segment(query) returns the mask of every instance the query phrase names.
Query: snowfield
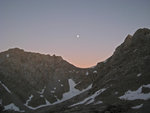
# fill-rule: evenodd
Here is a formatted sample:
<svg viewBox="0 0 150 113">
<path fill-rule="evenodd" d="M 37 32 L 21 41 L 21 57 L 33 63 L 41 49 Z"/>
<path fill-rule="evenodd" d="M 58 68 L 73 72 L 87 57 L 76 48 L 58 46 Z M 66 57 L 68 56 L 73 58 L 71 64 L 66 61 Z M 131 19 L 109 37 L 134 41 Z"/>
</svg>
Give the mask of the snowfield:
<svg viewBox="0 0 150 113">
<path fill-rule="evenodd" d="M 69 99 L 77 95 L 79 95 L 79 94 L 84 92 L 90 89 L 91 89 L 92 85 L 89 86 L 85 89 L 84 89 L 81 91 L 73 87 L 77 86 L 76 85 L 75 82 L 71 79 L 67 80 L 69 81 L 69 88 L 70 86 L 69 92 L 67 92 L 63 94 L 63 98 L 61 100 L 57 99 L 57 100 L 54 104 L 60 103 Z"/>
<path fill-rule="evenodd" d="M 142 93 L 142 89 L 143 87 L 150 88 L 150 84 L 146 84 L 148 85 L 143 85 L 135 91 L 132 91 L 130 90 L 126 92 L 125 93 L 124 95 L 119 97 L 120 99 L 129 100 L 135 100 L 139 99 L 142 100 L 146 100 L 150 99 L 150 92 L 148 93 Z"/>
</svg>

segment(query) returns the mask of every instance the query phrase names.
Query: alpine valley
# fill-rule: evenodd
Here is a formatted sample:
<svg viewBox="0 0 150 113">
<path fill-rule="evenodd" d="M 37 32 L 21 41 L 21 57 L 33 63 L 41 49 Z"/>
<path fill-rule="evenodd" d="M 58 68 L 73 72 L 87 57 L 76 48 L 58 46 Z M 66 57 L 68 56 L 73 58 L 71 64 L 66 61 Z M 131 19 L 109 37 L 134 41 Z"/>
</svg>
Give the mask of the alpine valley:
<svg viewBox="0 0 150 113">
<path fill-rule="evenodd" d="M 136 30 L 133 36 L 129 35 L 126 37 L 124 42 L 119 46 L 116 49 L 112 56 L 107 59 L 103 62 L 96 63 L 98 64 L 90 68 L 78 68 L 66 61 L 60 56 L 55 56 L 45 55 L 37 53 L 27 52 L 21 49 L 17 48 L 10 49 L 6 51 L 0 53 L 0 113 L 150 113 L 150 29 L 145 28 Z"/>
</svg>

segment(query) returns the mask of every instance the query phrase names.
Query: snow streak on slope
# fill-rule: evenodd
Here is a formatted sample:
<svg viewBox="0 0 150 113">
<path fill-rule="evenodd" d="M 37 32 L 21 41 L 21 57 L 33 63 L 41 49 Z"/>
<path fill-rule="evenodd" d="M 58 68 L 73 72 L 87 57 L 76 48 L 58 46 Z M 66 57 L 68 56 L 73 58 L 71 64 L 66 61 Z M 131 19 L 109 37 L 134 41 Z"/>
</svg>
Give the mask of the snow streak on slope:
<svg viewBox="0 0 150 113">
<path fill-rule="evenodd" d="M 146 85 L 143 85 L 135 91 L 132 91 L 130 90 L 126 92 L 125 93 L 124 95 L 119 97 L 120 99 L 129 100 L 138 100 L 136 99 L 146 100 L 150 99 L 150 93 L 142 93 L 142 89 L 143 87 L 150 88 L 150 84 Z"/>
<path fill-rule="evenodd" d="M 143 74 L 140 73 L 136 75 L 138 76 L 136 77 L 139 77 Z"/>
<path fill-rule="evenodd" d="M 102 101 L 98 101 L 93 104 L 95 105 L 104 103 Z"/>
<path fill-rule="evenodd" d="M 46 98 L 45 100 L 46 104 L 43 104 L 36 107 L 28 106 L 30 105 L 24 105 L 30 109 L 34 110 L 44 107 L 52 105 Z"/>
<path fill-rule="evenodd" d="M 33 95 L 31 95 L 24 105 L 27 106 L 28 106 L 28 104 L 31 100 L 33 97 Z"/>
<path fill-rule="evenodd" d="M 69 107 L 71 107 L 81 104 L 88 104 L 93 103 L 96 97 L 106 90 L 106 88 L 102 88 L 104 89 L 101 89 L 96 92 L 92 95 L 84 99 L 84 100 L 74 104 Z M 102 104 L 102 101 L 101 102 Z"/>
<path fill-rule="evenodd" d="M 4 87 L 7 92 L 11 93 L 11 92 L 0 80 L 0 84 Z"/>
<path fill-rule="evenodd" d="M 141 105 L 133 106 L 132 109 L 140 109 L 143 105 L 144 104 L 139 104 Z"/>
</svg>

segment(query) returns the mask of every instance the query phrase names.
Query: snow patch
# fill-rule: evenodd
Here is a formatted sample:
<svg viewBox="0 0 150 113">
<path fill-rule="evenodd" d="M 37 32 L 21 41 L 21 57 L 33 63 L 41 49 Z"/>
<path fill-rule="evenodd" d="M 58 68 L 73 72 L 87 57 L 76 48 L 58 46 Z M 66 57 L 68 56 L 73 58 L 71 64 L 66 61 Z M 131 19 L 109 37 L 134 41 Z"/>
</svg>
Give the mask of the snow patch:
<svg viewBox="0 0 150 113">
<path fill-rule="evenodd" d="M 143 87 L 148 88 L 150 88 L 150 84 L 146 85 L 143 85 Z"/>
<path fill-rule="evenodd" d="M 54 90 L 56 90 L 56 87 L 54 87 Z"/>
<path fill-rule="evenodd" d="M 43 95 L 46 88 L 46 86 L 40 91 L 37 92 L 40 94 L 40 97 L 44 97 L 44 95 Z"/>
<path fill-rule="evenodd" d="M 38 93 L 41 95 L 43 95 L 44 92 L 46 88 L 46 85 L 42 90 L 37 92 Z"/>
<path fill-rule="evenodd" d="M 65 85 L 61 84 L 61 88 L 62 87 Z"/>
<path fill-rule="evenodd" d="M 88 73 L 87 71 L 85 75 L 89 75 L 89 71 Z"/>
<path fill-rule="evenodd" d="M 4 87 L 7 92 L 11 93 L 11 92 L 0 80 L 0 84 Z"/>
<path fill-rule="evenodd" d="M 104 103 L 101 101 L 97 101 L 97 102 L 93 104 L 95 105 Z"/>
<path fill-rule="evenodd" d="M 126 91 L 124 95 L 119 97 L 120 99 L 129 100 L 135 100 L 139 99 L 142 100 L 146 100 L 150 99 L 150 93 L 142 93 L 142 89 L 143 87 L 150 88 L 150 84 L 146 85 L 143 85 L 140 87 L 135 91 L 128 90 L 127 93 Z"/>
<path fill-rule="evenodd" d="M 11 56 L 8 54 L 5 56 L 8 58 Z"/>
<path fill-rule="evenodd" d="M 40 95 L 40 97 L 44 97 L 44 95 Z"/>
<path fill-rule="evenodd" d="M 143 105 L 144 104 L 139 104 L 141 105 L 133 106 L 132 109 L 138 109 L 142 107 Z"/>
<path fill-rule="evenodd" d="M 93 73 L 97 73 L 96 69 L 94 72 L 93 70 Z"/>
<path fill-rule="evenodd" d="M 136 77 L 139 77 L 143 74 L 140 73 L 136 75 L 138 76 Z"/>
<path fill-rule="evenodd" d="M 119 93 L 117 91 L 113 94 L 117 95 Z"/>
<path fill-rule="evenodd" d="M 60 80 L 57 81 L 60 82 Z"/>
<path fill-rule="evenodd" d="M 55 93 L 56 92 L 52 90 L 51 93 Z"/>
<path fill-rule="evenodd" d="M 4 105 L 4 110 L 11 110 L 21 112 L 26 112 L 24 110 L 20 110 L 19 107 L 18 107 L 13 103 L 10 104 L 5 106 Z"/>
<path fill-rule="evenodd" d="M 94 102 L 95 98 L 99 95 L 106 90 L 106 88 L 102 88 L 104 89 L 101 89 L 96 92 L 92 95 L 84 99 L 84 100 L 74 104 L 69 107 L 71 107 L 81 104 L 86 104 L 86 105 Z M 102 101 L 101 100 L 101 102 L 102 102 Z"/>
</svg>

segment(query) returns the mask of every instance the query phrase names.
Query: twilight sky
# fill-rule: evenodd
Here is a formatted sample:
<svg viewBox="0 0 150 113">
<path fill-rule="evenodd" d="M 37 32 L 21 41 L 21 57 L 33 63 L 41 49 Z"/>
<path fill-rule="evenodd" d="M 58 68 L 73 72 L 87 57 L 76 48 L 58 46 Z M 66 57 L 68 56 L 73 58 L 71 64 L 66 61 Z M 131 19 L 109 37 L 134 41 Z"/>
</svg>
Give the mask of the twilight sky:
<svg viewBox="0 0 150 113">
<path fill-rule="evenodd" d="M 139 28 L 144 28 L 142 27 L 150 28 L 150 0 L 0 0 L 0 51 L 4 51 L 10 48 L 18 47 L 23 49 L 26 51 L 38 52 L 46 54 L 61 56 L 66 60 L 78 67 L 89 67 L 97 64 L 96 63 L 104 60 L 111 56 L 117 46 L 122 43 L 125 38 L 128 34 L 132 34 Z M 79 34 L 80 38 L 75 37 Z"/>
</svg>

